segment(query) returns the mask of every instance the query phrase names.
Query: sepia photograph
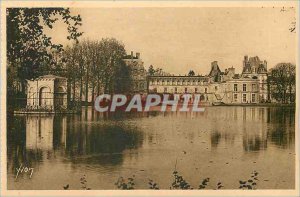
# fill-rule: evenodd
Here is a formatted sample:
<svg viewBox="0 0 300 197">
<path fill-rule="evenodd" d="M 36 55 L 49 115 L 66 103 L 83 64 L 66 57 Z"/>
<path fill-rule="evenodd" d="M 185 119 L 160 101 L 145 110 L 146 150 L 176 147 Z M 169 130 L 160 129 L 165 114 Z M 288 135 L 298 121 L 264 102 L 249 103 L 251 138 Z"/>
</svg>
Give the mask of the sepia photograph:
<svg viewBox="0 0 300 197">
<path fill-rule="evenodd" d="M 108 2 L 36 1 L 16 2 L 2 1 L 1 7 L 1 196 L 20 196 L 79 195 L 111 195 L 195 195 L 234 196 L 238 195 L 299 196 L 299 167 L 298 142 L 299 128 L 298 89 L 299 1 L 279 1 L 251 2 L 233 1 L 211 2 L 202 1 L 188 2 L 175 1 L 149 2 Z M 129 194 L 124 190 L 135 190 Z M 85 190 L 98 190 L 94 193 Z"/>
</svg>

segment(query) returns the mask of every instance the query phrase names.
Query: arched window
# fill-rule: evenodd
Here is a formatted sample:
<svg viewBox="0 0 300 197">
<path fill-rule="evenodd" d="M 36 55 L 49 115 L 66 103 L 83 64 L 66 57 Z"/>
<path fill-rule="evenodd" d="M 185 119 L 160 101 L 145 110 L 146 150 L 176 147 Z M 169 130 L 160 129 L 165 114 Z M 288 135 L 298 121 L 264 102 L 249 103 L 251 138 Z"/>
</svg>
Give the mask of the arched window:
<svg viewBox="0 0 300 197">
<path fill-rule="evenodd" d="M 51 99 L 50 94 L 50 88 L 48 87 L 42 87 L 41 89 L 40 87 L 39 96 L 39 106 L 46 106 L 50 105 L 51 101 L 49 100 Z"/>
</svg>

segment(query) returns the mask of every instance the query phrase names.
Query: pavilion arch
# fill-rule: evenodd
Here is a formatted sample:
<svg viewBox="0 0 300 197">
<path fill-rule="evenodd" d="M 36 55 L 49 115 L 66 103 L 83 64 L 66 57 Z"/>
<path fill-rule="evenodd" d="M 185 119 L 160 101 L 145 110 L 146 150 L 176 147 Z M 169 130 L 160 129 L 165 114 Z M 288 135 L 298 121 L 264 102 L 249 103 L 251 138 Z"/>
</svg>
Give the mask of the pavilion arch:
<svg viewBox="0 0 300 197">
<path fill-rule="evenodd" d="M 49 105 L 51 101 L 50 102 L 51 96 L 51 90 L 49 86 L 42 86 L 41 88 L 40 86 L 39 93 L 39 106 L 45 106 Z"/>
<path fill-rule="evenodd" d="M 57 93 L 66 93 L 66 88 L 63 86 L 59 86 L 57 89 Z"/>
</svg>

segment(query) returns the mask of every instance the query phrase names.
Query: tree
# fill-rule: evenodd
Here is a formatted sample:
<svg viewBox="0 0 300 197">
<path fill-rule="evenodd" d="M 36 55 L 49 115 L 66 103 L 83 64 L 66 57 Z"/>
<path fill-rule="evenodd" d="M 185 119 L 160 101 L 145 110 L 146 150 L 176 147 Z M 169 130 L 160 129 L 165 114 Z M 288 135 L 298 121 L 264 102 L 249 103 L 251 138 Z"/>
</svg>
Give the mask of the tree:
<svg viewBox="0 0 300 197">
<path fill-rule="evenodd" d="M 288 63 L 280 63 L 270 70 L 269 78 L 268 82 L 269 80 L 270 91 L 273 98 L 282 103 L 286 103 L 288 102 L 293 103 L 295 100 L 295 90 L 296 92 L 295 85 L 295 72 L 296 68 L 294 64 Z"/>
<path fill-rule="evenodd" d="M 156 68 L 155 71 L 155 75 L 163 75 L 163 69 L 161 68 Z"/>
<path fill-rule="evenodd" d="M 52 29 L 55 22 L 59 20 L 59 16 L 62 21 L 67 25 L 68 34 L 67 39 L 77 41 L 78 37 L 82 35 L 78 28 L 81 24 L 82 19 L 81 19 L 80 15 L 72 16 L 69 9 L 63 8 L 8 8 L 6 12 L 7 20 L 7 56 L 8 68 L 7 72 L 8 78 L 7 85 L 8 89 L 8 93 L 12 93 L 16 91 L 21 91 L 24 95 L 25 91 L 25 83 L 26 79 L 34 78 L 40 75 L 44 71 L 53 68 L 50 66 L 56 64 L 55 60 L 53 57 L 53 53 L 62 51 L 64 47 L 60 44 L 56 44 L 52 42 L 52 38 L 48 36 L 44 33 L 44 28 L 48 28 Z M 21 84 L 21 88 L 16 88 L 17 84 Z"/>
<path fill-rule="evenodd" d="M 147 75 L 148 74 L 150 76 L 167 76 L 171 74 L 166 72 L 161 68 L 157 67 L 155 70 L 153 65 L 150 65 L 148 69 Z"/>
<path fill-rule="evenodd" d="M 121 93 L 125 94 L 131 92 L 132 88 L 132 84 L 133 82 L 130 68 L 122 61 L 120 64 L 116 69 L 114 85 L 114 93 Z"/>
<path fill-rule="evenodd" d="M 149 76 L 153 76 L 155 73 L 155 69 L 154 71 L 153 65 L 150 65 L 148 69 L 148 74 Z"/>
<path fill-rule="evenodd" d="M 122 59 L 126 54 L 124 45 L 119 41 L 113 38 L 106 38 L 99 41 L 95 41 L 85 40 L 72 46 L 67 48 L 64 52 L 65 65 L 65 69 L 68 77 L 72 83 L 73 99 L 76 94 L 76 89 L 79 89 L 80 102 L 85 94 L 85 102 L 87 103 L 90 94 L 92 97 L 92 101 L 94 101 L 95 92 L 98 96 L 100 92 L 109 93 L 122 93 L 130 91 L 131 85 L 131 73 L 129 68 Z"/>
<path fill-rule="evenodd" d="M 100 61 L 102 65 L 101 70 L 102 81 L 104 86 L 104 93 L 114 93 L 115 85 L 115 80 L 118 76 L 116 74 L 117 70 L 121 67 L 123 66 L 123 59 L 126 55 L 125 46 L 119 41 L 114 38 L 105 38 L 100 41 L 100 46 L 101 50 Z"/>
<path fill-rule="evenodd" d="M 296 90 L 296 66 L 291 64 L 288 64 L 287 67 L 287 80 L 289 96 L 290 103 L 291 103 L 295 102 Z"/>
<path fill-rule="evenodd" d="M 192 70 L 190 70 L 188 74 L 188 76 L 195 76 L 195 72 Z"/>
<path fill-rule="evenodd" d="M 64 64 L 65 75 L 68 79 L 68 92 L 71 96 L 69 96 L 69 100 L 70 102 L 70 97 L 72 97 L 72 101 L 74 101 L 81 100 L 83 91 L 82 92 L 83 86 L 83 77 L 85 72 L 84 67 L 84 63 L 82 57 L 82 47 L 79 43 L 75 43 L 72 47 L 68 46 L 65 49 L 62 55 Z M 76 89 L 80 89 L 79 98 L 77 97 Z"/>
</svg>

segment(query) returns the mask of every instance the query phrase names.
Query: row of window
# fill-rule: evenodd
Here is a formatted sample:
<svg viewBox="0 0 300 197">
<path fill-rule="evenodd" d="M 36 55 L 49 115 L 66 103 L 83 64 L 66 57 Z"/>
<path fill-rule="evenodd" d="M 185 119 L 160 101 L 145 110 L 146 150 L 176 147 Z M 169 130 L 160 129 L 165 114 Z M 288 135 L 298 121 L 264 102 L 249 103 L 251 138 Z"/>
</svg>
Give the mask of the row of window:
<svg viewBox="0 0 300 197">
<path fill-rule="evenodd" d="M 197 85 L 201 85 L 199 84 L 203 85 L 203 82 L 195 81 L 190 82 L 190 81 L 185 82 L 179 81 L 175 82 L 174 80 L 173 82 L 167 81 L 166 84 L 163 80 L 160 84 L 160 81 L 156 81 L 158 82 L 155 84 L 154 81 L 150 81 L 150 85 Z M 252 84 L 252 91 L 257 91 L 257 84 Z M 247 84 L 243 84 L 242 89 L 242 91 L 246 92 L 247 90 Z M 238 90 L 238 84 L 234 84 L 234 91 L 237 92 Z M 214 88 L 217 90 L 217 87 Z"/>
<path fill-rule="evenodd" d="M 164 89 L 164 93 L 168 93 L 168 89 L 166 86 Z M 178 92 L 178 88 L 176 86 L 174 89 L 175 94 L 176 93 Z M 187 93 L 188 93 L 188 88 L 184 88 L 184 92 Z M 197 93 L 198 92 L 198 88 L 194 88 L 194 92 Z M 207 88 L 205 88 L 205 93 L 207 93 Z"/>
<path fill-rule="evenodd" d="M 242 94 L 242 102 L 245 103 L 247 102 L 247 95 L 246 94 Z M 256 95 L 255 94 L 251 94 L 251 102 L 254 103 L 256 102 Z M 234 94 L 234 101 L 237 102 L 238 98 L 238 94 Z"/>
<path fill-rule="evenodd" d="M 159 79 L 155 80 L 151 80 L 151 82 L 156 82 L 154 81 L 160 82 L 158 81 L 166 82 L 164 81 L 169 82 L 181 81 L 184 82 L 200 82 L 204 80 L 202 79 L 201 81 L 200 79 L 196 80 L 184 79 L 165 79 L 167 80 L 163 79 L 161 80 Z"/>
<path fill-rule="evenodd" d="M 155 81 L 150 81 L 150 85 L 203 85 L 203 81 L 156 81 L 156 84 Z"/>
<path fill-rule="evenodd" d="M 252 84 L 252 91 L 256 91 L 257 89 L 257 84 Z M 243 84 L 242 89 L 244 92 L 247 91 L 247 84 Z M 237 92 L 238 90 L 238 84 L 234 84 L 234 91 Z"/>
</svg>

